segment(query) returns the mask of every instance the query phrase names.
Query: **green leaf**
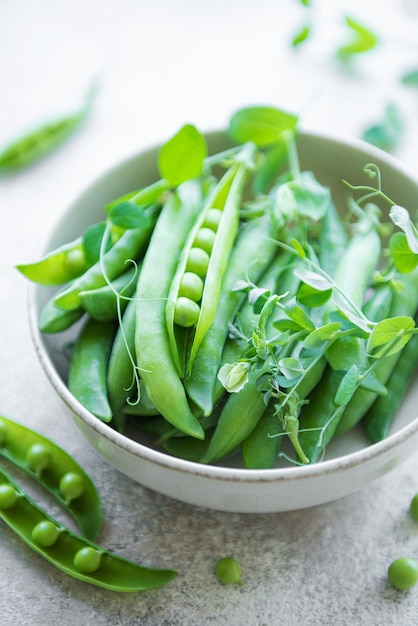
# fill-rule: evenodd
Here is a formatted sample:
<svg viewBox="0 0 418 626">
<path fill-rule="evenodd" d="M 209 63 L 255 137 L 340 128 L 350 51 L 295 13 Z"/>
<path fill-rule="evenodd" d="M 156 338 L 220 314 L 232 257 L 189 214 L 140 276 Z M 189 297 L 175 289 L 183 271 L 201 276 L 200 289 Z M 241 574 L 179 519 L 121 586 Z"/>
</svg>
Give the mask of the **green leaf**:
<svg viewBox="0 0 418 626">
<path fill-rule="evenodd" d="M 310 36 L 311 34 L 311 29 L 310 25 L 305 24 L 295 33 L 291 41 L 291 45 L 295 48 L 296 48 L 306 41 Z"/>
<path fill-rule="evenodd" d="M 287 131 L 294 134 L 298 120 L 297 116 L 274 107 L 260 106 L 242 108 L 232 115 L 229 124 L 229 133 L 233 139 L 239 143 L 253 142 L 259 147 L 264 147 L 275 143 L 282 138 L 283 133 Z"/>
<path fill-rule="evenodd" d="M 302 304 L 306 306 L 311 308 L 315 307 L 319 307 L 326 303 L 330 298 L 332 294 L 332 289 L 326 290 L 318 290 L 305 283 L 302 283 L 297 292 L 297 300 Z"/>
<path fill-rule="evenodd" d="M 338 322 L 332 322 L 312 331 L 308 336 L 304 339 L 303 344 L 305 348 L 312 349 L 316 348 L 334 339 L 334 338 L 341 328 L 341 324 Z"/>
<path fill-rule="evenodd" d="M 337 406 L 344 406 L 350 401 L 354 394 L 358 386 L 359 378 L 359 373 L 356 365 L 354 363 L 343 377 L 338 388 L 334 401 Z"/>
<path fill-rule="evenodd" d="M 370 371 L 360 382 L 359 387 L 363 389 L 379 395 L 383 396 L 387 395 L 387 388 L 383 385 L 379 379 L 373 371 Z"/>
<path fill-rule="evenodd" d="M 304 371 L 303 365 L 299 359 L 294 358 L 290 357 L 287 357 L 279 360 L 278 364 L 280 368 L 281 372 L 286 379 L 290 380 L 294 380 L 301 375 Z"/>
<path fill-rule="evenodd" d="M 413 69 L 403 74 L 401 78 L 401 83 L 408 86 L 418 86 L 418 69 Z"/>
<path fill-rule="evenodd" d="M 375 48 L 379 42 L 377 35 L 370 29 L 349 16 L 345 16 L 345 24 L 350 30 L 352 36 L 352 40 L 337 49 L 337 54 L 341 59 L 346 60 L 357 54 L 362 54 Z"/>
<path fill-rule="evenodd" d="M 407 344 L 411 336 L 411 331 L 415 329 L 415 323 L 413 318 L 406 316 L 398 316 L 400 317 L 387 318 L 378 323 L 373 329 L 367 343 L 367 348 L 368 354 L 374 358 L 379 358 L 389 356 L 398 352 Z"/>
<path fill-rule="evenodd" d="M 397 106 L 393 104 L 388 104 L 385 111 L 384 118 L 380 123 L 371 126 L 364 131 L 362 136 L 363 140 L 384 150 L 390 152 L 394 151 L 398 146 L 403 134 L 404 126 L 400 112 Z"/>
<path fill-rule="evenodd" d="M 405 208 L 398 205 L 395 205 L 390 209 L 389 216 L 394 224 L 404 231 L 411 251 L 418 254 L 418 231 L 412 222 L 410 216 L 408 212 Z"/>
<path fill-rule="evenodd" d="M 334 286 L 328 279 L 324 277 L 320 274 L 310 270 L 301 268 L 301 269 L 296 268 L 294 271 L 295 276 L 299 278 L 302 282 L 307 284 L 313 289 L 317 291 L 324 291 L 326 292 L 330 290 L 332 291 Z"/>
<path fill-rule="evenodd" d="M 389 249 L 395 266 L 398 271 L 405 274 L 413 271 L 418 266 L 418 255 L 412 252 L 408 244 L 406 236 L 404 233 L 396 233 L 390 238 Z"/>
<path fill-rule="evenodd" d="M 112 207 L 108 214 L 108 216 L 112 223 L 124 229 L 133 229 L 147 227 L 150 223 L 150 219 L 148 215 L 144 213 L 143 207 L 139 207 L 132 202 L 125 201 L 117 204 Z"/>
<path fill-rule="evenodd" d="M 305 216 L 314 221 L 318 221 L 324 217 L 328 210 L 331 199 L 330 190 L 319 183 L 316 179 L 313 173 L 309 171 L 301 172 L 301 174 L 299 178 L 288 183 L 289 186 L 293 193 L 297 207 L 298 214 Z"/>
<path fill-rule="evenodd" d="M 329 312 L 329 318 L 330 322 L 335 323 L 339 323 L 341 331 L 347 333 L 351 332 L 357 337 L 365 339 L 369 337 L 371 331 L 369 326 L 365 325 L 366 326 L 361 325 L 361 327 L 357 324 L 358 318 L 354 317 L 353 321 L 347 317 L 342 310 L 334 310 Z"/>
<path fill-rule="evenodd" d="M 292 247 L 298 254 L 302 259 L 306 258 L 306 253 L 301 243 L 297 240 L 293 238 L 292 237 L 291 243 L 290 241 Z"/>
<path fill-rule="evenodd" d="M 333 300 L 335 305 L 342 315 L 346 317 L 353 327 L 358 329 L 361 333 L 365 333 L 367 337 L 370 333 L 370 327 L 368 321 L 362 317 L 356 314 L 348 302 L 338 290 L 334 290 L 333 295 Z"/>
<path fill-rule="evenodd" d="M 310 331 L 314 330 L 315 326 L 312 321 L 304 310 L 296 304 L 294 299 L 285 307 L 285 311 L 288 317 L 298 325 L 300 329 L 304 329 Z"/>
<path fill-rule="evenodd" d="M 360 365 L 365 358 L 364 347 L 364 342 L 353 336 L 343 336 L 336 339 L 326 352 L 326 357 L 330 367 L 334 370 L 348 370 L 353 363 Z"/>
<path fill-rule="evenodd" d="M 265 153 L 255 173 L 253 181 L 253 188 L 256 195 L 267 192 L 278 176 L 280 171 L 287 159 L 287 143 L 283 140 L 277 140 Z"/>
<path fill-rule="evenodd" d="M 104 234 L 106 229 L 106 222 L 100 222 L 94 224 L 85 230 L 82 236 L 82 244 L 87 264 L 90 266 L 96 263 L 100 257 L 100 251 Z M 110 240 L 107 247 L 110 248 Z"/>
<path fill-rule="evenodd" d="M 270 290 L 263 288 L 255 287 L 250 290 L 248 297 L 249 304 L 253 306 L 254 313 L 259 314 L 262 310 L 269 297 L 271 294 Z"/>
<path fill-rule="evenodd" d="M 194 125 L 186 124 L 170 139 L 161 147 L 158 156 L 158 167 L 162 178 L 166 180 L 171 186 L 175 187 L 188 180 L 198 177 L 202 172 L 204 160 L 207 154 L 206 140 Z"/>
</svg>

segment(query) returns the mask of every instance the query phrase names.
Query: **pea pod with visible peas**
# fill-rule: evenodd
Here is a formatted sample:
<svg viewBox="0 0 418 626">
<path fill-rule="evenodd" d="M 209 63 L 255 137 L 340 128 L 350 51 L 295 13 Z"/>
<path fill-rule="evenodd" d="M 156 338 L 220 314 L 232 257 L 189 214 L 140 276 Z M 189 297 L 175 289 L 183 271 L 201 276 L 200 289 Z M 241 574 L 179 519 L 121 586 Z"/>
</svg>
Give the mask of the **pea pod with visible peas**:
<svg viewBox="0 0 418 626">
<path fill-rule="evenodd" d="M 187 237 L 177 269 L 172 281 L 167 301 L 166 318 L 172 353 L 180 374 L 190 375 L 197 352 L 214 319 L 221 292 L 221 284 L 239 228 L 239 213 L 243 189 L 250 167 L 252 167 L 254 147 L 250 144 L 243 148 L 244 156 L 228 169 L 210 196 L 207 203 Z M 185 328 L 194 328 L 186 358 L 183 358 L 184 338 L 180 338 L 180 350 L 176 334 L 176 327 Z M 192 277 L 198 289 L 190 288 L 189 281 Z M 196 255 L 202 258 L 203 263 L 197 262 Z"/>
<path fill-rule="evenodd" d="M 243 303 L 246 295 L 241 292 L 232 290 L 239 280 L 251 280 L 258 283 L 260 278 L 274 258 L 277 249 L 271 235 L 270 222 L 266 219 L 258 219 L 245 224 L 238 236 L 230 256 L 228 265 L 224 274 L 219 302 L 211 325 L 204 337 L 196 354 L 190 376 L 185 378 L 184 384 L 187 392 L 192 401 L 202 408 L 205 416 L 209 415 L 213 408 L 215 386 L 223 349 L 228 333 L 228 325 L 232 320 Z"/>
<path fill-rule="evenodd" d="M 103 257 L 72 282 L 68 289 L 60 292 L 56 297 L 54 302 L 56 306 L 67 310 L 78 309 L 81 305 L 80 294 L 90 289 L 96 289 L 105 286 L 110 281 L 116 278 L 126 271 L 126 263 L 132 260 L 136 260 L 147 244 L 155 223 L 155 212 L 153 205 L 150 210 L 150 218 L 147 226 L 136 228 L 126 230 L 107 252 L 103 253 Z"/>
<path fill-rule="evenodd" d="M 161 212 L 144 257 L 135 295 L 136 308 L 135 321 L 135 350 L 138 370 L 144 383 L 149 397 L 157 409 L 172 425 L 197 438 L 204 438 L 204 432 L 199 422 L 190 409 L 185 391 L 172 355 L 166 321 L 166 304 L 172 279 L 178 259 L 179 250 L 184 244 L 188 230 L 195 220 L 202 207 L 201 202 L 201 190 L 198 182 L 191 181 L 181 184 L 177 191 L 170 195 Z"/>
<path fill-rule="evenodd" d="M 68 282 L 79 276 L 87 269 L 87 265 L 83 249 L 82 237 L 61 246 L 48 253 L 36 262 L 24 264 L 18 264 L 15 268 L 28 279 L 39 284 L 50 286 L 58 286 Z"/>
<path fill-rule="evenodd" d="M 75 533 L 54 519 L 33 502 L 5 472 L 0 469 L 0 518 L 31 548 L 63 572 L 75 578 L 106 589 L 121 592 L 136 592 L 160 587 L 168 583 L 176 576 L 177 572 L 173 570 L 146 567 L 120 557 Z"/>
<path fill-rule="evenodd" d="M 101 502 L 96 488 L 89 477 L 73 458 L 59 446 L 40 434 L 22 425 L 1 416 L 0 421 L 0 455 L 25 471 L 55 498 L 75 520 L 85 536 L 92 540 L 96 538 L 100 530 L 102 518 L 102 511 Z"/>
</svg>

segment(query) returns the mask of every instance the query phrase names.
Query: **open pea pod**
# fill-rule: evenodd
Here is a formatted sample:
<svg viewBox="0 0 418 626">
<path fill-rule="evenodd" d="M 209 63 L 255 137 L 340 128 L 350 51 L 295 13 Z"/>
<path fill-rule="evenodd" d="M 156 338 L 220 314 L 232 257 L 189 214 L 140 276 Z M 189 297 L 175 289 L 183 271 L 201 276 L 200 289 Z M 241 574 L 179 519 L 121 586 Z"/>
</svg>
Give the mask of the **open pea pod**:
<svg viewBox="0 0 418 626">
<path fill-rule="evenodd" d="M 247 156 L 230 167 L 213 190 L 203 210 L 200 214 L 190 232 L 183 248 L 175 274 L 171 285 L 166 308 L 166 320 L 173 357 L 181 377 L 190 374 L 194 359 L 206 333 L 213 321 L 220 295 L 222 279 L 239 229 L 239 214 L 243 190 L 252 161 Z M 251 154 L 253 147 L 249 144 L 243 148 Z M 183 353 L 184 341 L 191 347 Z M 185 338 L 183 329 L 191 330 Z"/>
<path fill-rule="evenodd" d="M 59 569 L 70 576 L 100 587 L 115 591 L 128 592 L 136 592 L 163 586 L 175 577 L 177 573 L 175 570 L 150 568 L 122 558 L 82 537 L 58 522 L 39 507 L 18 487 L 6 473 L 0 470 L 0 517 L 26 544 Z"/>
<path fill-rule="evenodd" d="M 93 540 L 97 537 L 102 524 L 102 506 L 96 487 L 86 473 L 70 455 L 50 440 L 38 433 L 0 415 L 0 455 L 7 459 L 27 473 L 57 500 L 60 504 L 74 519 L 85 536 Z"/>
<path fill-rule="evenodd" d="M 47 286 L 56 286 L 64 284 L 81 275 L 87 268 L 81 237 L 65 244 L 48 253 L 36 262 L 16 265 L 16 269 L 28 279 L 39 284 Z"/>
</svg>

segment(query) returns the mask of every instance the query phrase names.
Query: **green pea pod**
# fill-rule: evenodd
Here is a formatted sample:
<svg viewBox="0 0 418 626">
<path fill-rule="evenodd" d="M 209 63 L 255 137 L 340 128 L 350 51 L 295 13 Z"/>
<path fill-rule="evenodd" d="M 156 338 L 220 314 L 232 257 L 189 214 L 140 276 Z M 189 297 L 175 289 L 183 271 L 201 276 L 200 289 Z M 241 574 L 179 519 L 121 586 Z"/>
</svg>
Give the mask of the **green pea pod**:
<svg viewBox="0 0 418 626">
<path fill-rule="evenodd" d="M 210 463 L 228 455 L 236 449 L 251 433 L 261 418 L 266 408 L 264 403 L 263 394 L 256 388 L 256 382 L 261 372 L 251 372 L 247 384 L 238 392 L 230 395 L 221 413 L 216 427 L 207 450 L 200 461 L 203 463 Z"/>
<path fill-rule="evenodd" d="M 205 335 L 214 319 L 221 292 L 221 284 L 239 228 L 239 213 L 243 188 L 249 169 L 248 163 L 239 161 L 226 172 L 210 195 L 208 201 L 191 229 L 184 246 L 171 284 L 166 311 L 166 320 L 173 357 L 181 377 L 190 375 L 196 353 Z M 183 355 L 184 341 L 184 328 L 190 328 L 192 332 L 187 355 Z M 184 278 L 190 276 L 202 285 L 192 289 L 192 296 L 188 284 L 182 292 Z M 193 256 L 198 253 L 207 260 L 197 266 Z M 217 214 L 217 219 L 213 220 L 213 214 Z"/>
<path fill-rule="evenodd" d="M 326 368 L 323 377 L 315 388 L 311 396 L 308 398 L 309 402 L 302 410 L 300 418 L 299 435 L 299 442 L 306 456 L 310 463 L 314 463 L 319 460 L 329 442 L 334 435 L 339 421 L 344 411 L 344 406 L 340 406 L 335 403 L 335 398 L 345 372 L 341 370 L 334 370 Z"/>
<path fill-rule="evenodd" d="M 68 374 L 68 389 L 81 404 L 94 415 L 103 421 L 110 422 L 112 418 L 112 413 L 107 394 L 107 371 L 109 355 L 115 332 L 115 325 L 111 322 L 100 322 L 89 317 L 77 338 L 71 356 Z"/>
<path fill-rule="evenodd" d="M 190 461 L 199 462 L 206 451 L 209 443 L 212 432 L 208 430 L 205 440 L 202 440 L 190 437 L 173 437 L 169 438 L 163 443 L 163 447 L 170 455 Z"/>
<path fill-rule="evenodd" d="M 341 257 L 341 251 L 345 249 L 348 243 L 348 233 L 342 219 L 333 203 L 331 202 L 324 217 L 320 236 L 319 247 L 320 245 L 319 259 L 320 265 L 323 270 L 332 276 L 338 264 Z"/>
<path fill-rule="evenodd" d="M 107 384 L 109 401 L 114 413 L 118 413 L 123 407 L 127 403 L 128 399 L 135 400 L 138 392 L 135 386 L 135 373 L 134 369 L 136 365 L 135 338 L 136 301 L 132 300 L 128 304 L 116 333 L 111 349 L 107 373 Z"/>
<path fill-rule="evenodd" d="M 373 443 L 383 440 L 388 436 L 390 427 L 414 378 L 416 375 L 418 363 L 418 335 L 413 335 L 403 350 L 395 368 L 393 370 L 386 384 L 388 394 L 384 397 L 378 396 L 370 408 L 362 419 L 362 424 L 365 432 Z"/>
<path fill-rule="evenodd" d="M 53 251 L 47 254 L 41 259 L 33 263 L 16 265 L 16 269 L 28 279 L 39 284 L 50 286 L 55 286 L 62 285 L 81 275 L 88 268 L 85 260 L 81 237 L 57 248 Z"/>
<path fill-rule="evenodd" d="M 229 256 L 237 234 L 239 222 L 239 211 L 241 203 L 243 189 L 248 173 L 248 167 L 246 163 L 237 165 L 237 170 L 222 212 L 222 217 L 216 235 L 210 257 L 200 308 L 200 312 L 197 322 L 186 369 L 186 375 L 190 374 L 196 354 L 204 337 L 211 325 L 215 316 L 221 292 L 221 281 L 227 267 Z"/>
<path fill-rule="evenodd" d="M 327 361 L 323 360 L 324 372 L 320 380 L 311 391 L 308 404 L 303 407 L 300 417 L 299 442 L 306 456 L 310 463 L 317 461 L 323 453 L 328 443 L 335 434 L 345 408 L 335 403 L 335 397 L 345 373 L 344 370 L 334 370 L 330 367 L 325 367 Z M 359 229 L 349 242 L 335 272 L 334 280 L 355 305 L 361 308 L 370 279 L 379 262 L 381 246 L 379 237 L 375 228 L 375 220 L 373 214 L 366 213 L 359 222 Z"/>
<path fill-rule="evenodd" d="M 112 210 L 119 204 L 125 202 L 129 202 L 138 206 L 143 207 L 155 204 L 160 204 L 165 192 L 169 191 L 170 185 L 166 180 L 162 179 L 155 182 L 140 189 L 135 190 L 121 196 L 106 205 L 105 209 L 106 213 L 111 214 Z"/>
<path fill-rule="evenodd" d="M 105 286 L 108 280 L 113 280 L 126 271 L 126 263 L 132 260 L 136 260 L 147 244 L 156 219 L 150 219 L 149 224 L 147 227 L 126 230 L 107 252 L 103 256 L 103 258 L 90 267 L 80 276 L 72 282 L 68 289 L 58 294 L 55 301 L 55 305 L 61 308 L 68 310 L 79 308 L 81 304 L 80 297 L 80 293 L 90 289 L 96 289 Z"/>
<path fill-rule="evenodd" d="M 139 269 L 132 267 L 115 279 L 111 284 L 95 289 L 89 289 L 79 293 L 80 305 L 91 317 L 99 321 L 107 321 L 116 320 L 118 316 L 118 309 L 117 300 L 119 299 L 120 312 L 124 311 L 129 300 L 134 294 L 136 287 L 135 275 Z"/>
<path fill-rule="evenodd" d="M 0 517 L 27 545 L 64 573 L 77 579 L 105 589 L 122 592 L 137 592 L 160 587 L 171 581 L 177 574 L 175 570 L 149 568 L 120 557 L 75 533 L 57 521 L 35 504 L 4 471 L 0 470 Z"/>
<path fill-rule="evenodd" d="M 249 469 L 270 469 L 274 467 L 277 460 L 277 456 L 283 439 L 283 430 L 281 423 L 276 414 L 276 409 L 274 404 L 270 404 L 253 430 L 245 440 L 241 443 L 241 452 L 245 467 Z"/>
<path fill-rule="evenodd" d="M 59 146 L 77 130 L 89 115 L 96 89 L 95 85 L 89 92 L 83 107 L 76 112 L 53 121 L 46 123 L 31 131 L 8 146 L 4 150 L 0 155 L 0 171 L 9 172 L 16 171 L 28 166 L 41 158 Z"/>
<path fill-rule="evenodd" d="M 213 408 L 213 396 L 223 349 L 229 331 L 228 326 L 245 300 L 246 295 L 239 291 L 232 291 L 239 280 L 245 281 L 250 279 L 257 284 L 261 276 L 272 261 L 276 253 L 277 249 L 271 235 L 270 222 L 264 218 L 246 224 L 238 236 L 229 258 L 229 262 L 224 274 L 219 301 L 212 324 L 206 333 L 196 354 L 190 376 L 186 378 L 184 382 L 186 390 L 191 400 L 201 408 L 205 415 L 209 415 Z"/>
<path fill-rule="evenodd" d="M 155 416 L 160 414 L 148 397 L 146 389 L 140 378 L 136 366 L 135 337 L 136 307 L 136 300 L 131 300 L 128 304 L 116 333 L 112 346 L 108 364 L 107 379 L 108 396 L 115 420 L 121 422 L 126 415 L 143 416 Z"/>
<path fill-rule="evenodd" d="M 198 294 L 192 299 L 187 291 L 187 302 L 189 306 L 194 304 L 199 317 L 200 309 L 197 304 L 202 298 L 205 277 L 208 270 L 210 249 L 213 242 L 208 243 L 205 250 L 201 244 L 196 245 L 195 241 L 199 233 L 206 223 L 207 217 L 211 211 L 218 210 L 218 220 L 222 216 L 225 203 L 234 178 L 234 168 L 230 168 L 216 185 L 202 210 L 198 215 L 195 223 L 191 226 L 184 245 L 171 283 L 166 306 L 166 320 L 172 355 L 180 376 L 184 378 L 185 370 L 185 361 L 186 357 L 184 351 L 185 337 L 184 328 L 176 323 L 176 313 L 178 309 L 178 298 L 181 293 L 181 282 L 187 271 L 193 275 L 201 287 L 194 287 Z M 220 225 L 215 222 L 211 228 L 206 230 L 206 234 L 212 233 L 213 240 Z M 190 260 L 196 251 L 201 254 L 202 260 L 197 268 L 197 261 Z M 193 319 L 193 326 L 197 323 Z"/>
<path fill-rule="evenodd" d="M 84 315 L 85 311 L 81 308 L 70 310 L 65 310 L 60 308 L 55 305 L 55 295 L 48 299 L 41 311 L 39 317 L 39 328 L 42 333 L 51 334 L 62 332 L 68 329 Z"/>
<path fill-rule="evenodd" d="M 184 388 L 172 356 L 165 318 L 166 302 L 178 259 L 179 251 L 183 246 L 189 230 L 201 208 L 201 190 L 198 181 L 191 181 L 180 186 L 177 191 L 171 194 L 163 207 L 144 257 L 136 293 L 135 348 L 138 370 L 145 385 L 149 397 L 157 409 L 172 425 L 197 438 L 204 438 L 204 432 L 199 422 L 190 409 Z"/>
<path fill-rule="evenodd" d="M 418 307 L 418 269 L 397 279 L 404 285 L 393 298 L 389 317 L 406 316 L 415 317 Z M 371 390 L 359 388 L 355 393 L 348 404 L 335 433 L 340 435 L 346 432 L 355 426 L 362 418 L 379 395 Z M 390 356 L 382 358 L 374 370 L 374 374 L 381 385 L 386 385 L 393 371 L 397 367 L 401 357 L 401 351 Z"/>
<path fill-rule="evenodd" d="M 102 518 L 102 508 L 100 499 L 96 488 L 89 477 L 73 458 L 66 452 L 54 443 L 40 434 L 22 425 L 1 416 L 0 421 L 0 455 L 25 471 L 55 498 L 75 520 L 83 533 L 88 539 L 93 540 L 97 537 L 101 526 Z"/>
</svg>

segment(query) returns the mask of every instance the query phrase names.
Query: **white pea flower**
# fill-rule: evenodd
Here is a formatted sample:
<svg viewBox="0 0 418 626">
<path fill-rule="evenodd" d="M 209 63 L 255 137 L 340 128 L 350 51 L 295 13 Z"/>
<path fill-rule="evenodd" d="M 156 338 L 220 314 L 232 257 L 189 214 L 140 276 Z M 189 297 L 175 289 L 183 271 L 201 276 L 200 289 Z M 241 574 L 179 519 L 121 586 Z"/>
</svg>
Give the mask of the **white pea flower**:
<svg viewBox="0 0 418 626">
<path fill-rule="evenodd" d="M 226 390 L 231 393 L 237 393 L 243 388 L 248 381 L 248 374 L 250 366 L 249 362 L 239 362 L 231 364 L 229 363 L 224 364 L 220 369 L 218 373 L 218 378 Z"/>
</svg>

